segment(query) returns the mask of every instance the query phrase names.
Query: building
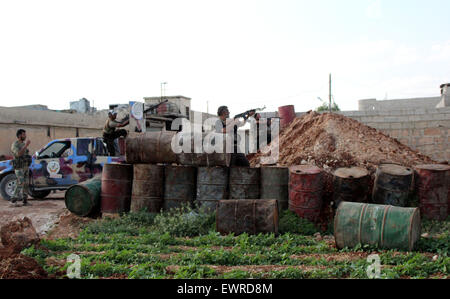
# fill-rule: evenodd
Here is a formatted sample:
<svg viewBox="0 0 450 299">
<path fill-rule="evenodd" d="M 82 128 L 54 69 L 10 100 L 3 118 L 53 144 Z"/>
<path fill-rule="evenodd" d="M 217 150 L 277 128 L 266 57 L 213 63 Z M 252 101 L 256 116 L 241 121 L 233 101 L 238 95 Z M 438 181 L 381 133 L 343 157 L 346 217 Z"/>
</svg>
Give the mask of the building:
<svg viewBox="0 0 450 299">
<path fill-rule="evenodd" d="M 90 102 L 86 98 L 82 98 L 81 100 L 75 101 L 70 102 L 70 109 L 78 112 L 79 113 L 90 113 L 95 112 L 96 109 L 94 107 L 90 107 Z"/>
<path fill-rule="evenodd" d="M 191 104 L 191 98 L 186 97 L 182 96 L 165 96 L 163 97 L 144 97 L 144 100 L 146 104 L 157 104 L 163 101 L 168 100 L 169 103 L 172 103 L 177 107 L 178 111 L 170 111 L 176 114 L 180 114 L 186 116 L 189 120 L 190 118 Z"/>
</svg>

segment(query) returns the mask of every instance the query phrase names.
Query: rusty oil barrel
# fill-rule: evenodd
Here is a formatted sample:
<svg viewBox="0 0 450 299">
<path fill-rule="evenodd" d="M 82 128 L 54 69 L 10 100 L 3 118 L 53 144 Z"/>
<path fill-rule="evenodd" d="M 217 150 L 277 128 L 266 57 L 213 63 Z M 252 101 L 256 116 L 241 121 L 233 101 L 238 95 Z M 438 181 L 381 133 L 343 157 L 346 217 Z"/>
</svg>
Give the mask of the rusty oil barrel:
<svg viewBox="0 0 450 299">
<path fill-rule="evenodd" d="M 340 168 L 336 170 L 333 174 L 333 200 L 335 204 L 335 208 L 339 206 L 340 202 L 344 201 L 351 202 L 357 202 L 366 203 L 368 200 L 369 185 L 370 179 L 369 173 L 366 169 L 357 167 L 352 167 L 350 168 Z"/>
<path fill-rule="evenodd" d="M 66 207 L 70 212 L 79 216 L 84 217 L 95 214 L 100 211 L 101 191 L 101 176 L 98 176 L 91 179 L 75 185 L 71 186 L 65 193 L 65 203 Z"/>
<path fill-rule="evenodd" d="M 118 164 L 113 163 L 109 164 L 105 164 L 102 171 L 101 188 L 101 210 L 102 214 L 118 214 L 128 212 L 130 211 L 132 187 L 133 171 L 133 166 L 129 164 Z"/>
<path fill-rule="evenodd" d="M 286 167 L 261 167 L 261 199 L 276 199 L 278 202 L 278 206 L 280 211 L 288 209 L 289 201 L 289 169 Z"/>
<path fill-rule="evenodd" d="M 323 177 L 323 173 L 321 169 L 315 166 L 307 165 L 303 165 L 299 166 L 294 166 L 289 168 L 289 210 L 293 211 L 300 217 L 308 220 L 312 222 L 317 222 L 320 216 L 323 200 L 323 190 L 324 186 Z"/>
<path fill-rule="evenodd" d="M 218 166 L 229 167 L 231 160 L 231 153 L 227 153 L 226 149 L 227 139 L 230 145 L 232 142 L 231 137 L 227 134 L 212 133 L 198 135 L 201 136 L 196 136 L 192 133 L 181 133 L 176 136 L 176 142 L 181 147 L 185 146 L 184 142 L 187 142 L 186 151 L 184 149 L 181 153 L 177 153 L 178 163 L 189 166 L 206 166 L 211 167 Z M 198 150 L 197 151 L 195 143 L 197 143 Z M 217 141 L 217 147 L 215 146 Z"/>
<path fill-rule="evenodd" d="M 414 249 L 416 242 L 420 239 L 421 221 L 419 208 L 406 208 L 383 205 L 378 205 L 348 202 L 341 202 L 336 212 L 334 223 L 334 232 L 337 248 L 341 249 L 346 247 L 353 248 L 359 244 L 364 245 L 377 245 L 381 248 L 388 249 L 402 249 L 410 251 Z"/>
<path fill-rule="evenodd" d="M 229 199 L 260 199 L 260 168 L 246 167 L 230 167 L 229 190 Z"/>
<path fill-rule="evenodd" d="M 169 210 L 175 208 L 179 208 L 185 205 L 192 206 L 195 199 L 196 191 L 196 182 L 197 168 L 190 166 L 165 166 L 164 203 L 164 210 Z"/>
<path fill-rule="evenodd" d="M 444 221 L 448 216 L 448 206 L 450 182 L 450 166 L 446 165 L 419 165 L 414 167 L 415 191 L 419 198 L 419 203 L 421 214 L 424 217 L 433 220 Z"/>
<path fill-rule="evenodd" d="M 278 112 L 280 119 L 280 125 L 281 129 L 283 129 L 290 125 L 296 117 L 295 108 L 293 105 L 289 105 L 287 106 L 283 106 L 278 108 Z"/>
<path fill-rule="evenodd" d="M 177 157 L 172 148 L 172 140 L 177 132 L 167 131 L 161 131 L 159 132 L 147 132 L 134 137 L 130 137 L 126 139 L 126 144 L 125 148 L 126 152 L 126 159 L 127 163 L 135 164 L 142 163 L 177 163 Z"/>
<path fill-rule="evenodd" d="M 413 172 L 411 168 L 406 167 L 394 164 L 383 164 L 377 167 L 372 197 L 374 203 L 379 204 L 390 205 L 404 207 L 407 205 L 411 187 L 412 187 Z"/>
<path fill-rule="evenodd" d="M 159 213 L 163 206 L 164 173 L 164 166 L 153 164 L 134 164 L 134 170 L 131 203 L 131 212 L 137 212 L 143 209 L 150 213 Z"/>
<path fill-rule="evenodd" d="M 257 199 L 255 200 L 241 199 L 235 200 L 223 200 L 219 201 L 216 212 L 216 230 L 222 234 L 228 234 L 233 233 L 237 235 L 244 233 L 252 234 L 265 233 L 278 233 L 278 226 L 279 218 L 277 200 L 273 200 Z"/>
<path fill-rule="evenodd" d="M 223 200 L 228 198 L 228 174 L 229 170 L 225 167 L 199 167 L 197 174 L 197 187 L 196 202 L 199 207 L 208 211 L 215 211 L 217 204 L 219 200 Z"/>
</svg>

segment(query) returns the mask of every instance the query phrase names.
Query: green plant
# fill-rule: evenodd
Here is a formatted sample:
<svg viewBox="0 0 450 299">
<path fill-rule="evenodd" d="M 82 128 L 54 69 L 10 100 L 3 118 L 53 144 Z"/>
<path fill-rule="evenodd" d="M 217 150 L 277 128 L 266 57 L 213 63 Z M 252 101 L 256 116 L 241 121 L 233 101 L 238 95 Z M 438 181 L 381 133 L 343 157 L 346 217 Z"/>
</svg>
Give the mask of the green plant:
<svg viewBox="0 0 450 299">
<path fill-rule="evenodd" d="M 314 224 L 305 219 L 301 218 L 294 212 L 287 210 L 281 212 L 279 222 L 279 231 L 281 234 L 288 233 L 294 233 L 304 235 L 313 235 L 321 230 Z"/>
<path fill-rule="evenodd" d="M 168 233 L 173 236 L 183 237 L 188 236 L 206 235 L 211 231 L 215 222 L 215 214 L 202 213 L 198 213 L 189 207 L 184 207 L 175 209 L 157 215 L 154 220 L 154 228 L 160 232 L 164 233 Z"/>
</svg>

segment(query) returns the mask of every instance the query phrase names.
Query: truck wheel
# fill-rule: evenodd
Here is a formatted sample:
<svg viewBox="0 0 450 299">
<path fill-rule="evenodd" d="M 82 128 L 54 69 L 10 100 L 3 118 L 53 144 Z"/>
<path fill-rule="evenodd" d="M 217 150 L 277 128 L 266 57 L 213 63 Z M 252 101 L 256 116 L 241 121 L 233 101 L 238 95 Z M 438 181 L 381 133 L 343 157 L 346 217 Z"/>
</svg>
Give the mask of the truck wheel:
<svg viewBox="0 0 450 299">
<path fill-rule="evenodd" d="M 16 174 L 12 173 L 5 176 L 0 183 L 0 193 L 4 200 L 10 201 L 14 194 L 14 193 L 16 186 Z"/>
<path fill-rule="evenodd" d="M 28 193 L 29 195 L 35 199 L 43 199 L 48 196 L 51 192 L 50 190 L 36 191 L 29 190 Z"/>
</svg>

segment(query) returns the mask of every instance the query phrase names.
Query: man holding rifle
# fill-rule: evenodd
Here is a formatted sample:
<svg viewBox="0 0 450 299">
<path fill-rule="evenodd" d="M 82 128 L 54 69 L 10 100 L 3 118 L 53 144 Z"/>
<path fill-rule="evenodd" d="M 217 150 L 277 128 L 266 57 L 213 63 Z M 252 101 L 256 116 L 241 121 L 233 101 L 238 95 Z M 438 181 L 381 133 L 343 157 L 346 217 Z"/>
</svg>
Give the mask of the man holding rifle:
<svg viewBox="0 0 450 299">
<path fill-rule="evenodd" d="M 255 114 L 256 110 L 251 110 L 235 116 L 234 120 L 228 120 L 230 114 L 227 106 L 222 106 L 218 108 L 218 113 L 219 120 L 217 120 L 215 128 L 217 133 L 233 134 L 234 145 L 234 149 L 231 158 L 231 166 L 251 167 L 250 166 L 249 162 L 244 153 L 238 153 L 237 147 L 238 141 L 238 135 L 237 133 L 238 127 L 242 127 L 246 123 L 247 119 Z M 239 118 L 244 118 L 244 121 L 239 120 Z"/>
</svg>

